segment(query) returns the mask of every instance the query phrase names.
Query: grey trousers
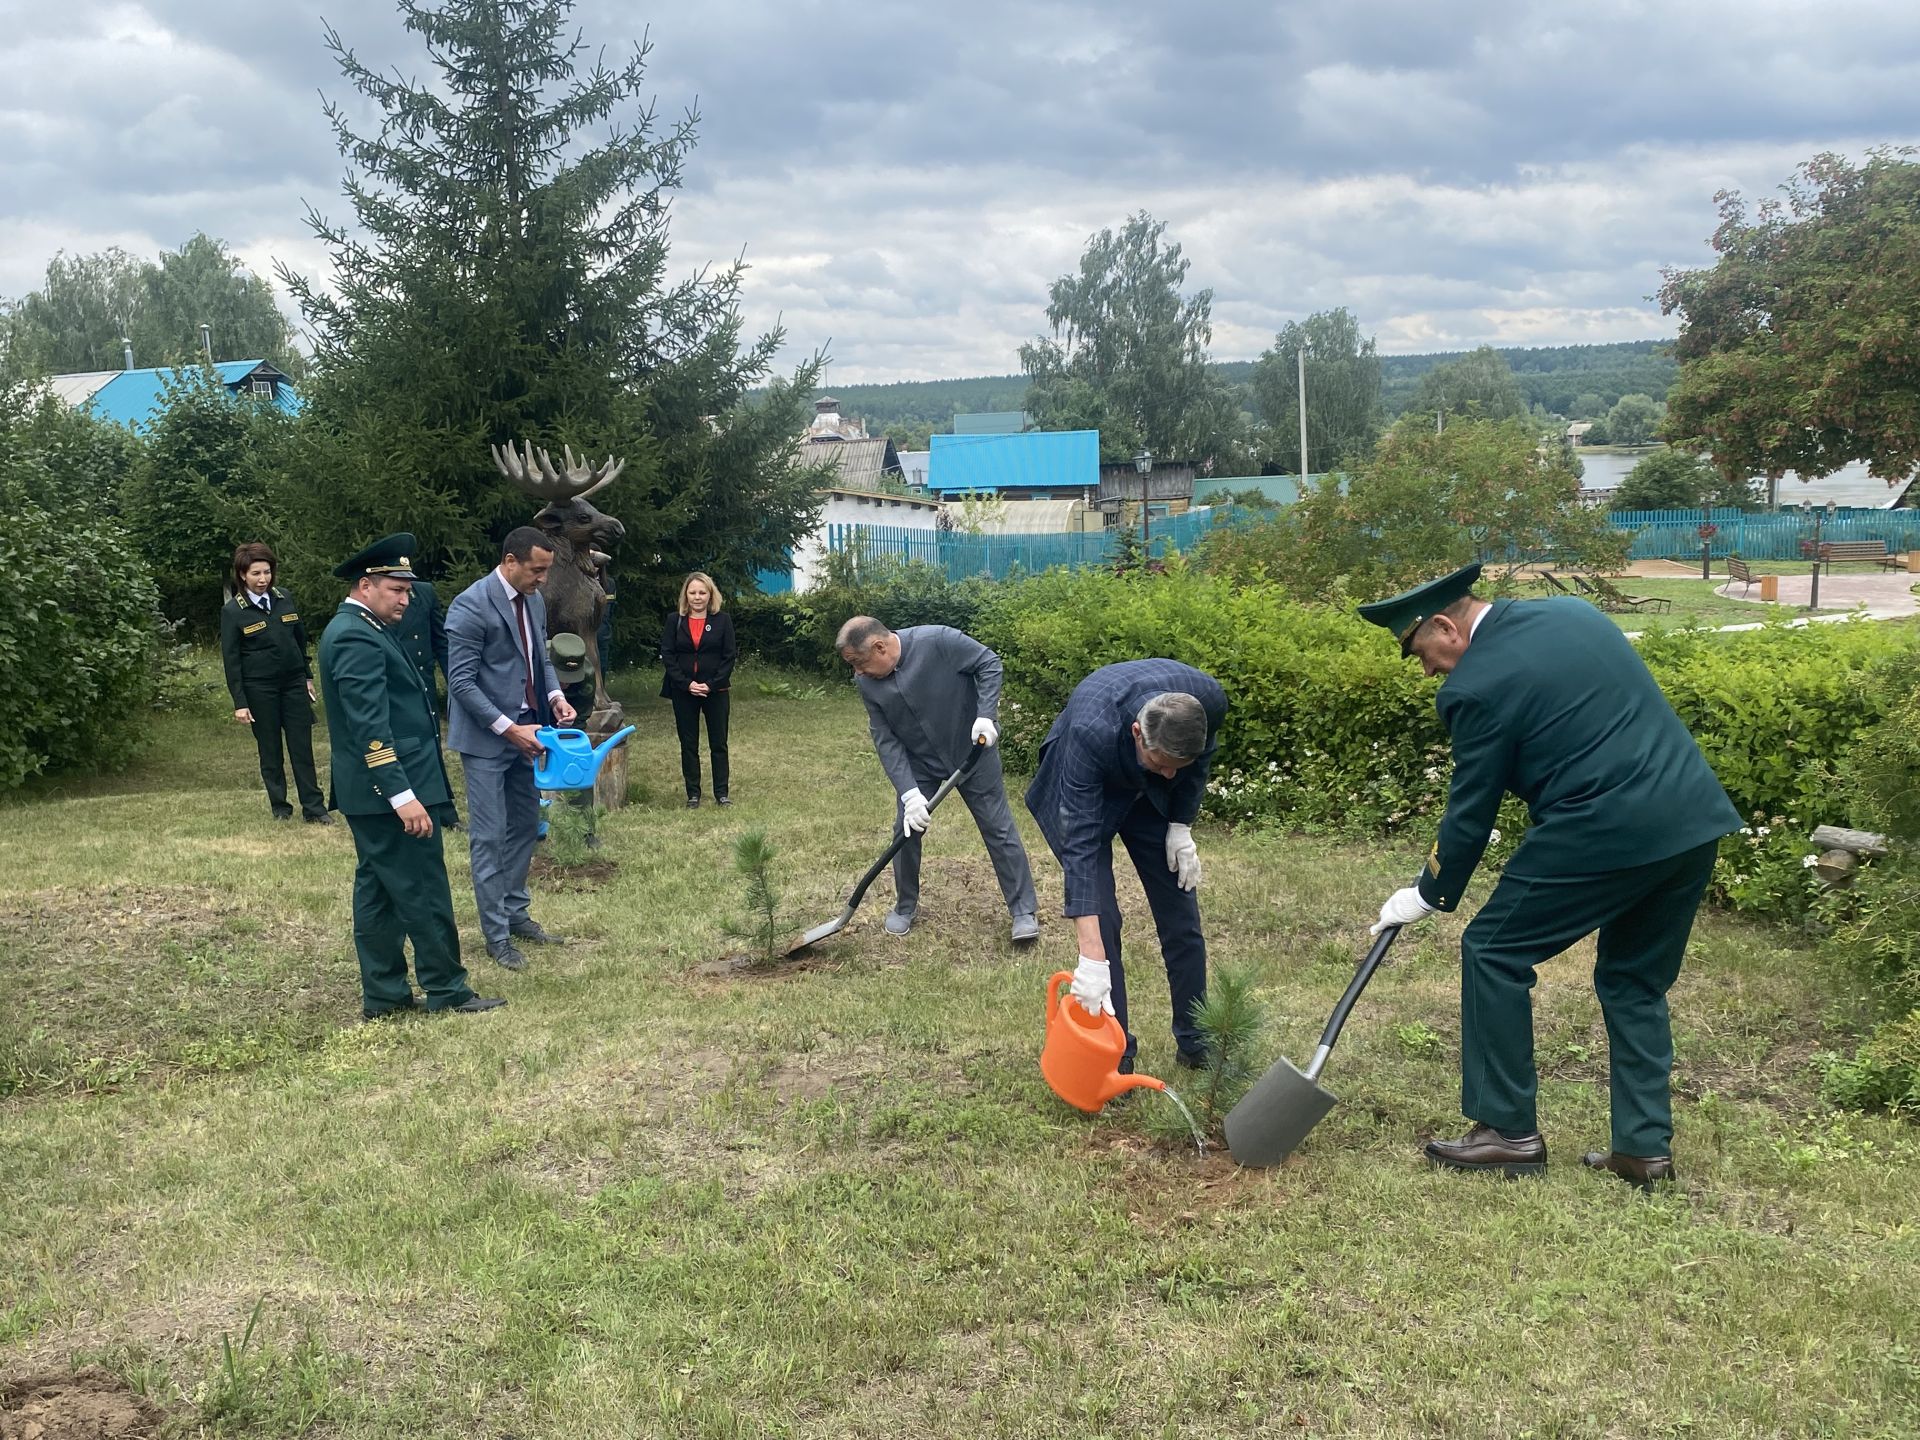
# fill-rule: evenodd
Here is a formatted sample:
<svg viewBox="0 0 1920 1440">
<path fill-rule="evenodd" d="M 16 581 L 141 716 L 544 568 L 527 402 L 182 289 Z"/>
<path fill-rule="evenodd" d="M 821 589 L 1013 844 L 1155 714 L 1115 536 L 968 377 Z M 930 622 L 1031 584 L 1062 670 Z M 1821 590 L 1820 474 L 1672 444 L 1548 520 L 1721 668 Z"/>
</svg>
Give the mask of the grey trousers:
<svg viewBox="0 0 1920 1440">
<path fill-rule="evenodd" d="M 1034 914 L 1037 910 L 1037 899 L 1029 862 L 1009 805 L 997 753 L 989 753 L 958 788 L 982 836 L 1011 916 Z M 913 835 L 897 853 L 892 866 L 896 897 L 896 909 L 905 914 L 914 914 L 919 900 L 922 835 Z M 931 783 L 922 783 L 921 790 L 930 798 L 947 771 Z M 902 808 L 897 804 L 893 834 L 898 837 L 903 827 Z M 923 775 L 932 769 L 914 756 L 915 773 Z"/>
<path fill-rule="evenodd" d="M 530 900 L 527 878 L 541 815 L 532 762 L 516 752 L 510 757 L 481 757 L 462 753 L 467 800 L 472 880 L 483 938 L 490 952 L 507 943 L 513 929 L 528 924 Z"/>
</svg>

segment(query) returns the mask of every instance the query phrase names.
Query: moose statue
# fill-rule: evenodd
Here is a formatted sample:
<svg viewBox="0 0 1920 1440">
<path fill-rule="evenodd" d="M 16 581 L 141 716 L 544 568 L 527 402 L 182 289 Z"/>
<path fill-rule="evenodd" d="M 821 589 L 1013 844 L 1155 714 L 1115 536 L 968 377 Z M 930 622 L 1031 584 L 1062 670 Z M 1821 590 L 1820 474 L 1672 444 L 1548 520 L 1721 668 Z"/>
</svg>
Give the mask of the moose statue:
<svg viewBox="0 0 1920 1440">
<path fill-rule="evenodd" d="M 599 573 L 625 532 L 622 523 L 588 503 L 588 497 L 612 484 L 626 463 L 611 456 L 597 468 L 575 461 L 569 446 L 563 450 L 565 466 L 557 472 L 547 452 L 527 442 L 518 453 L 512 444 L 490 446 L 497 469 L 522 493 L 544 504 L 531 522 L 554 540 L 554 562 L 545 585 L 549 634 L 571 632 L 581 636 L 596 682 L 589 730 L 619 726 L 621 713 L 607 692 L 596 637 L 609 601 Z"/>
</svg>

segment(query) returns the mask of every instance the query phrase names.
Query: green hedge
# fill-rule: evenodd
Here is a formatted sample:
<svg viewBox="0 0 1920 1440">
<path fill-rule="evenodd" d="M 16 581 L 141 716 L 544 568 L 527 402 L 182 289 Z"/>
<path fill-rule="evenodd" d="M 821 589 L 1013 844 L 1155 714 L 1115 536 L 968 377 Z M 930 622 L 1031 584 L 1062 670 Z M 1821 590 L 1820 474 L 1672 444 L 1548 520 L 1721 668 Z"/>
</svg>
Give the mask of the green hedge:
<svg viewBox="0 0 1920 1440">
<path fill-rule="evenodd" d="M 110 522 L 55 516 L 0 479 L 0 501 L 8 512 L 0 533 L 0 672 L 8 677 L 0 692 L 0 792 L 15 787 L 34 774 L 78 768 L 110 768 L 125 763 L 141 743 L 158 684 L 164 634 L 153 581 L 124 535 Z"/>
<path fill-rule="evenodd" d="M 1447 745 L 1431 703 L 1436 685 L 1400 656 L 1390 636 L 1344 609 L 1296 604 L 1278 586 L 1234 584 L 1175 564 L 1158 577 L 1056 572 L 999 589 L 980 615 L 975 634 L 1001 654 L 1009 678 L 1003 724 L 1010 760 L 1030 763 L 1047 726 L 1079 678 L 1113 661 L 1161 654 L 1197 666 L 1220 679 L 1234 707 L 1215 766 L 1211 807 L 1221 815 L 1270 817 L 1349 830 L 1392 830 L 1439 815 L 1448 777 Z M 1744 813 L 1841 819 L 1830 774 L 1858 732 L 1880 719 L 1892 697 L 1874 668 L 1920 639 L 1913 626 L 1860 623 L 1725 634 L 1678 633 L 1642 642 L 1648 663 Z"/>
</svg>

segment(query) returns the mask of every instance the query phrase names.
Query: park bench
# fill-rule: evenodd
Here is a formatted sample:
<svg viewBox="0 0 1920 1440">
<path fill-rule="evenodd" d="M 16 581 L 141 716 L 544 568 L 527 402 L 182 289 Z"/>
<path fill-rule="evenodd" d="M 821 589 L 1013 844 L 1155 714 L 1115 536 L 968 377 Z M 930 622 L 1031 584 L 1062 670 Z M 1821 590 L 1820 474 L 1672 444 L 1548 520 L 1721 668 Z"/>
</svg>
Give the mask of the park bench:
<svg viewBox="0 0 1920 1440">
<path fill-rule="evenodd" d="M 1763 577 L 1755 575 L 1746 562 L 1738 556 L 1729 556 L 1726 563 L 1730 582 L 1739 580 L 1746 588 L 1743 592 L 1743 598 L 1755 582 Z"/>
<path fill-rule="evenodd" d="M 1575 591 L 1567 585 L 1557 576 L 1549 571 L 1542 571 L 1538 578 L 1546 585 L 1548 589 L 1556 594 L 1570 597 L 1575 595 Z"/>
<path fill-rule="evenodd" d="M 1818 561 L 1825 565 L 1830 575 L 1833 561 L 1871 561 L 1884 566 L 1890 558 L 1887 543 L 1883 540 L 1861 541 L 1824 542 L 1819 547 Z"/>
</svg>

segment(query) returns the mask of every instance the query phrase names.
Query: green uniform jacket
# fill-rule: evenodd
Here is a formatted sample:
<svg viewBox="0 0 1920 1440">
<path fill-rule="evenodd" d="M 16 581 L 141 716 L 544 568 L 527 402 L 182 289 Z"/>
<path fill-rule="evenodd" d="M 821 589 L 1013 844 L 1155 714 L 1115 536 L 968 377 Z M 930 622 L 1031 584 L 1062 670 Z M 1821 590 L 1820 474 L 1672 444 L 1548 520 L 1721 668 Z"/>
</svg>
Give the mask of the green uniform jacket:
<svg viewBox="0 0 1920 1440">
<path fill-rule="evenodd" d="M 307 634 L 293 599 L 279 587 L 270 588 L 271 611 L 262 612 L 243 590 L 222 606 L 220 616 L 220 640 L 225 678 L 235 709 L 247 708 L 244 683 L 278 686 L 293 678 L 311 678 Z"/>
<path fill-rule="evenodd" d="M 332 807 L 350 815 L 391 814 L 391 797 L 408 790 L 426 807 L 451 802 L 451 792 L 440 751 L 438 718 L 431 695 L 406 651 L 366 608 L 344 600 L 320 639 L 319 662 L 330 733 Z"/>
<path fill-rule="evenodd" d="M 437 696 L 435 667 L 444 675 L 446 669 L 447 645 L 444 622 L 446 609 L 438 602 L 432 583 L 416 580 L 412 586 L 409 606 L 399 621 L 388 629 L 413 661 L 429 692 Z"/>
<path fill-rule="evenodd" d="M 1506 872 L 1519 877 L 1597 874 L 1653 863 L 1717 839 L 1739 828 L 1741 819 L 1690 734 L 1621 630 L 1583 600 L 1559 597 L 1538 601 L 1495 600 L 1436 698 L 1436 709 L 1451 738 L 1454 769 L 1446 813 L 1418 889 L 1425 901 L 1443 911 L 1455 909 L 1486 847 L 1504 792 L 1514 793 L 1530 808 L 1530 828 Z"/>
</svg>

